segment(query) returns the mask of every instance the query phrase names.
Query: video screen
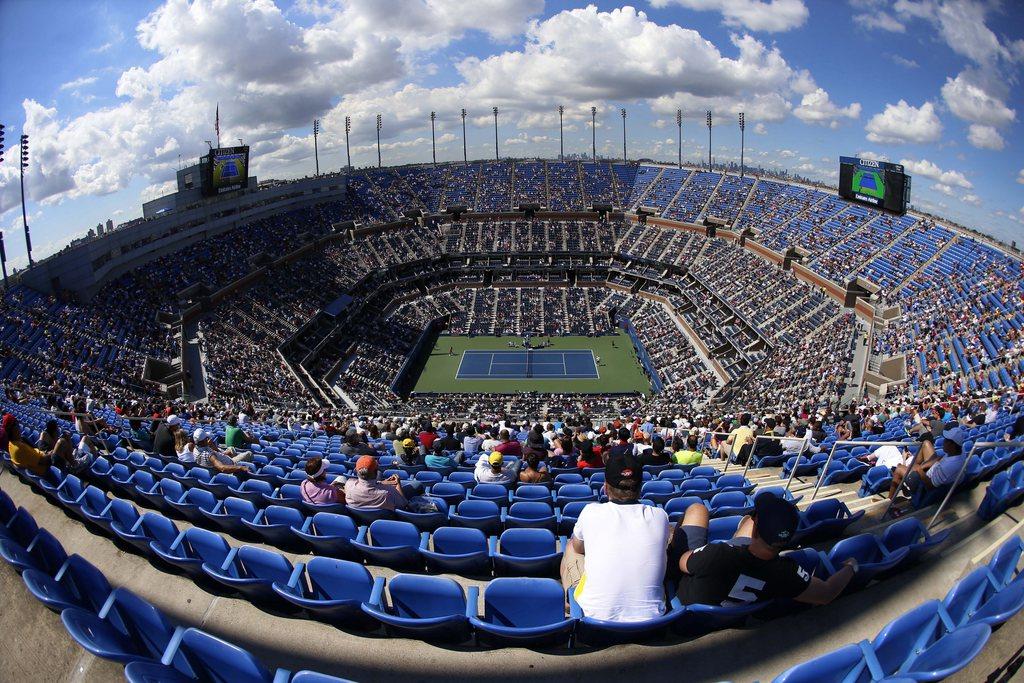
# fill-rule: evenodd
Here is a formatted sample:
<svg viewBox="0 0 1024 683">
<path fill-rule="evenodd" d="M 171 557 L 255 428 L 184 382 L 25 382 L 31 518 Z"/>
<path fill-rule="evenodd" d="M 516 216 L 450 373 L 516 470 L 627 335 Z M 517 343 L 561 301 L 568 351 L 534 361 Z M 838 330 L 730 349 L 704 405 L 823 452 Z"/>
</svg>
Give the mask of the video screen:
<svg viewBox="0 0 1024 683">
<path fill-rule="evenodd" d="M 221 148 L 211 150 L 208 156 L 206 194 L 212 195 L 231 190 L 248 187 L 248 172 L 249 146 L 240 147 Z"/>
<path fill-rule="evenodd" d="M 840 157 L 840 168 L 839 191 L 840 196 L 849 200 L 868 204 L 901 214 L 905 212 L 910 199 L 910 176 L 905 175 L 903 165 L 866 159 L 847 157 Z"/>
</svg>

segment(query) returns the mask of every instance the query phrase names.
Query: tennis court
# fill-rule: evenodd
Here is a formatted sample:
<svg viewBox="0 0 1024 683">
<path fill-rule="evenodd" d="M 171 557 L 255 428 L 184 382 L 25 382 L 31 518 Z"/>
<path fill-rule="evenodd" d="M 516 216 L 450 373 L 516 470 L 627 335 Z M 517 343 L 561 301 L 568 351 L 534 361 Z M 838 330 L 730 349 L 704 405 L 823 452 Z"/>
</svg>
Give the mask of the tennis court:
<svg viewBox="0 0 1024 683">
<path fill-rule="evenodd" d="M 464 350 L 456 375 L 456 379 L 522 379 L 533 378 L 556 379 L 600 379 L 594 354 L 591 350 L 531 350 Z"/>
</svg>

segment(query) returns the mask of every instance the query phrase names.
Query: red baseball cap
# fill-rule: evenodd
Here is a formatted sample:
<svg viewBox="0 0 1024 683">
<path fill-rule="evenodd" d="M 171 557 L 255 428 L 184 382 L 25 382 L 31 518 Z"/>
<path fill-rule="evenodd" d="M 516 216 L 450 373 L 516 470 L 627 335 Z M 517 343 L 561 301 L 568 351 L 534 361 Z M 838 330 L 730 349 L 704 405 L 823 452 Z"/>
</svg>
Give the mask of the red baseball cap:
<svg viewBox="0 0 1024 683">
<path fill-rule="evenodd" d="M 357 459 L 355 467 L 356 472 L 363 470 L 368 470 L 377 471 L 378 467 L 378 462 L 373 456 L 365 455 Z"/>
</svg>

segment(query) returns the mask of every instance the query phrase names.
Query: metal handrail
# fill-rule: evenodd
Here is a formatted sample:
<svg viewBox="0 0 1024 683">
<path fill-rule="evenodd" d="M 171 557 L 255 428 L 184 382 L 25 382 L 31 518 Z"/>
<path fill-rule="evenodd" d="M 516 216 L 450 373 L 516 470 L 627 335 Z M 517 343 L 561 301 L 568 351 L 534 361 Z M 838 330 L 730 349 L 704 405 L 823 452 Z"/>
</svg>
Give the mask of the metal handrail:
<svg viewBox="0 0 1024 683">
<path fill-rule="evenodd" d="M 796 458 L 784 491 L 789 492 L 796 471 L 799 465 L 799 459 L 807 449 L 810 443 L 811 437 L 810 431 L 807 431 L 803 440 L 804 442 L 800 450 L 794 457 Z"/>
<path fill-rule="evenodd" d="M 807 449 L 809 445 L 809 434 L 804 437 L 792 437 L 772 435 L 757 435 L 754 442 L 751 447 L 743 473 L 744 478 L 745 477 L 752 463 L 754 450 L 755 450 L 758 440 L 763 439 L 767 440 L 792 441 L 805 441 L 798 455 L 802 455 Z"/>
<path fill-rule="evenodd" d="M 829 465 L 833 459 L 835 451 L 838 446 L 853 445 L 864 447 L 897 446 L 903 446 L 909 448 L 916 446 L 920 448 L 920 443 L 915 441 L 869 441 L 841 440 L 833 443 L 828 458 L 823 466 L 822 473 L 818 478 L 811 500 L 813 501 L 818 493 Z"/>
<path fill-rule="evenodd" d="M 957 475 L 939 507 L 928 524 L 926 530 L 932 527 L 951 498 L 960 482 L 975 451 L 980 448 L 999 447 L 1024 447 L 1024 441 L 1000 441 L 996 442 L 976 442 L 972 447 L 964 461 Z"/>
</svg>

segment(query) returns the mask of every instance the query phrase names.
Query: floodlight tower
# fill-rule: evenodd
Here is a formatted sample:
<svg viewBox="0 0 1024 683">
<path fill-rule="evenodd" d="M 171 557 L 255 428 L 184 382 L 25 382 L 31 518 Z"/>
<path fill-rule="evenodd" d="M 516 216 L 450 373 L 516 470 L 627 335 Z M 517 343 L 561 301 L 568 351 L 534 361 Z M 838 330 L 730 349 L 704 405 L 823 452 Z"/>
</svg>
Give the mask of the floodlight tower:
<svg viewBox="0 0 1024 683">
<path fill-rule="evenodd" d="M 592 124 L 592 158 L 596 163 L 596 113 L 597 109 L 596 106 L 591 106 Z"/>
<path fill-rule="evenodd" d="M 381 158 L 380 133 L 382 126 L 382 115 L 378 113 L 376 116 L 376 128 L 377 140 L 378 162 L 378 168 L 382 167 Z"/>
<path fill-rule="evenodd" d="M 4 286 L 6 292 L 8 284 L 7 281 L 8 276 L 6 266 L 6 254 L 3 239 L 3 232 L 0 230 L 0 266 L 2 266 Z M 0 123 L 0 165 L 2 167 L 4 150 L 4 138 L 5 126 Z"/>
<path fill-rule="evenodd" d="M 436 112 L 432 111 L 430 113 L 431 130 L 432 150 L 432 157 L 433 165 L 436 166 L 436 149 L 435 130 L 435 126 Z"/>
<path fill-rule="evenodd" d="M 626 145 L 626 121 L 627 113 L 625 108 L 621 108 L 620 112 L 622 120 L 623 138 L 623 161 L 625 164 L 627 160 Z"/>
<path fill-rule="evenodd" d="M 681 139 L 682 117 L 682 113 L 681 109 L 677 109 L 676 114 L 676 120 L 678 132 L 678 152 L 677 156 L 678 168 L 681 169 Z"/>
<path fill-rule="evenodd" d="M 712 114 L 711 110 L 706 110 L 706 124 L 708 128 L 709 134 L 709 146 L 708 167 L 709 173 L 712 169 L 712 151 L 711 147 L 712 141 L 711 142 L 712 120 Z"/>
<path fill-rule="evenodd" d="M 465 108 L 462 108 L 461 111 L 462 128 L 463 136 L 464 158 L 464 164 L 468 164 L 467 148 L 466 135 L 466 120 L 467 112 Z"/>
<path fill-rule="evenodd" d="M 564 106 L 559 104 L 558 108 L 559 118 L 560 140 L 560 156 L 559 154 L 560 161 L 564 161 L 564 147 L 563 126 L 563 122 Z"/>
<path fill-rule="evenodd" d="M 346 148 L 347 162 L 347 168 L 350 169 L 352 168 L 351 162 L 349 138 L 351 126 L 351 117 L 346 115 L 344 118 L 344 124 Z"/>
<path fill-rule="evenodd" d="M 29 141 L 29 136 L 26 134 L 22 134 L 20 140 L 20 162 L 19 166 L 22 210 L 23 216 L 23 223 L 29 269 L 33 267 L 32 251 L 29 227 L 27 224 L 27 216 L 25 203 L 24 180 L 24 172 L 28 165 L 29 153 L 28 149 Z"/>
<path fill-rule="evenodd" d="M 498 107 L 493 105 L 492 111 L 494 118 L 495 142 L 495 150 L 496 160 L 499 160 L 498 141 Z"/>
<path fill-rule="evenodd" d="M 315 161 L 315 172 L 317 177 L 319 177 L 318 150 L 317 140 L 320 127 L 319 119 L 314 119 L 313 124 L 314 149 Z"/>
<path fill-rule="evenodd" d="M 745 170 L 744 163 L 744 146 L 745 124 L 745 112 L 739 112 L 739 126 L 741 133 L 741 178 L 743 178 Z"/>
</svg>

